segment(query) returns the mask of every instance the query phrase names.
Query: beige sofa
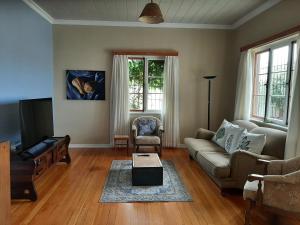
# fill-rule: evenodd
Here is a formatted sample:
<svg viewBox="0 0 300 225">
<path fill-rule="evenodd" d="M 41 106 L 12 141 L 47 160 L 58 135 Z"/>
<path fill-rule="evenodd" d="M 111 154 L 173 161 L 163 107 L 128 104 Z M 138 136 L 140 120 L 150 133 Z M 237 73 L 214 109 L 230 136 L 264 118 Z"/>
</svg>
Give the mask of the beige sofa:
<svg viewBox="0 0 300 225">
<path fill-rule="evenodd" d="M 245 183 L 248 175 L 253 173 L 258 174 L 264 174 L 264 166 L 257 164 L 257 159 L 276 160 L 284 158 L 284 153 L 286 138 L 286 132 L 270 128 L 260 127 L 249 121 L 238 120 L 233 122 L 241 127 L 246 128 L 249 132 L 259 134 L 266 134 L 266 143 L 261 156 L 253 153 L 241 150 L 237 151 L 232 154 L 228 154 L 225 150 L 214 143 L 211 140 L 214 134 L 214 132 L 201 128 L 198 130 L 195 138 L 185 138 L 185 143 L 188 149 L 190 157 L 198 162 L 200 165 L 221 189 L 234 188 L 243 189 Z"/>
</svg>

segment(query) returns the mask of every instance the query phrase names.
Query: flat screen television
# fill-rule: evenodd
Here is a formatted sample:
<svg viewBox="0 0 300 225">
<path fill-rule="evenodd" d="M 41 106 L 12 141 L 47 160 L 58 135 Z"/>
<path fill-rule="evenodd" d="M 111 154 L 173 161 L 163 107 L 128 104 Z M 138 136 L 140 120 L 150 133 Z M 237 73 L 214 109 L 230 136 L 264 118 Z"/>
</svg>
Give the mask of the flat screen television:
<svg viewBox="0 0 300 225">
<path fill-rule="evenodd" d="M 21 137 L 22 149 L 24 150 L 29 148 L 48 138 L 52 137 L 54 134 L 53 121 L 52 98 L 44 98 L 42 99 L 38 99 L 20 100 L 19 104 L 19 108 L 21 128 Z"/>
</svg>

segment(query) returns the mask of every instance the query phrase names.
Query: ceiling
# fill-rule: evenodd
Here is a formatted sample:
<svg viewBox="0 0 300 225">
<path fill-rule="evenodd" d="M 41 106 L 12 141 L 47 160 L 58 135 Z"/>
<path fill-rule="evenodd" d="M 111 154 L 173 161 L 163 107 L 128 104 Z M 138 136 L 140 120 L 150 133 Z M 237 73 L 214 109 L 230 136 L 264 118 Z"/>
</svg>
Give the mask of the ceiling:
<svg viewBox="0 0 300 225">
<path fill-rule="evenodd" d="M 160 5 L 166 23 L 175 24 L 189 24 L 194 25 L 196 24 L 230 26 L 236 23 L 247 16 L 256 11 L 258 12 L 271 7 L 281 0 L 153 0 Z M 38 8 L 54 20 L 67 20 L 90 21 L 99 21 L 136 22 L 143 8 L 151 0 L 23 0 L 28 4 L 34 4 L 36 8 Z"/>
</svg>

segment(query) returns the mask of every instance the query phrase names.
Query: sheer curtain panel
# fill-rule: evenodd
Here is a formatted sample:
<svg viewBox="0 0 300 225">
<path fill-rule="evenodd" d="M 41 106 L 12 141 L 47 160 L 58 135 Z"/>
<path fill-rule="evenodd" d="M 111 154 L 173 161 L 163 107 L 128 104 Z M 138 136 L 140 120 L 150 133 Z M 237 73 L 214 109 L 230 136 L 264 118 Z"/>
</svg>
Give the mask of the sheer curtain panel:
<svg viewBox="0 0 300 225">
<path fill-rule="evenodd" d="M 300 57 L 300 36 L 299 34 L 297 41 L 297 59 L 293 81 L 292 93 L 291 96 L 292 96 L 291 105 L 290 119 L 288 129 L 286 145 L 285 152 L 285 158 L 287 159 L 292 158 L 298 156 L 300 156 Z"/>
<path fill-rule="evenodd" d="M 236 94 L 235 104 L 234 119 L 237 120 L 241 119 L 244 120 L 248 120 L 250 119 L 251 107 L 252 98 L 253 80 L 253 61 L 254 55 L 252 50 L 248 50 L 241 53 L 238 71 Z"/>
<path fill-rule="evenodd" d="M 177 56 L 165 56 L 164 75 L 164 87 L 163 100 L 162 115 L 164 126 L 164 146 L 169 147 L 177 147 L 179 140 L 179 61 Z"/>
<path fill-rule="evenodd" d="M 111 83 L 111 119 L 110 117 L 111 123 L 111 141 L 114 135 L 119 134 L 129 135 L 129 122 L 130 124 L 129 117 L 129 89 L 128 91 L 129 81 L 128 56 L 124 55 L 114 55 L 113 60 L 112 76 Z"/>
</svg>

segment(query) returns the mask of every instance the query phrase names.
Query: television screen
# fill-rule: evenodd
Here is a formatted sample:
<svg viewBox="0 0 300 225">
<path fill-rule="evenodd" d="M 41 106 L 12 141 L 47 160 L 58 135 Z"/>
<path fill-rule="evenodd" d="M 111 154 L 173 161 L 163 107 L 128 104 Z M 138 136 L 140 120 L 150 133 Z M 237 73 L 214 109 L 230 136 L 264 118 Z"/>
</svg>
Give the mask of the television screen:
<svg viewBox="0 0 300 225">
<path fill-rule="evenodd" d="M 19 106 L 20 107 L 19 111 L 20 115 L 21 131 L 21 135 L 22 149 L 24 150 L 31 147 L 36 144 L 54 135 L 53 126 L 52 98 L 45 98 L 43 99 L 39 99 L 21 100 Z"/>
<path fill-rule="evenodd" d="M 19 111 L 19 103 L 17 102 L 13 102 L 13 101 L 8 103 L 0 102 L 0 142 L 9 140 L 13 149 L 20 144 L 21 139 L 20 132 Z"/>
</svg>

